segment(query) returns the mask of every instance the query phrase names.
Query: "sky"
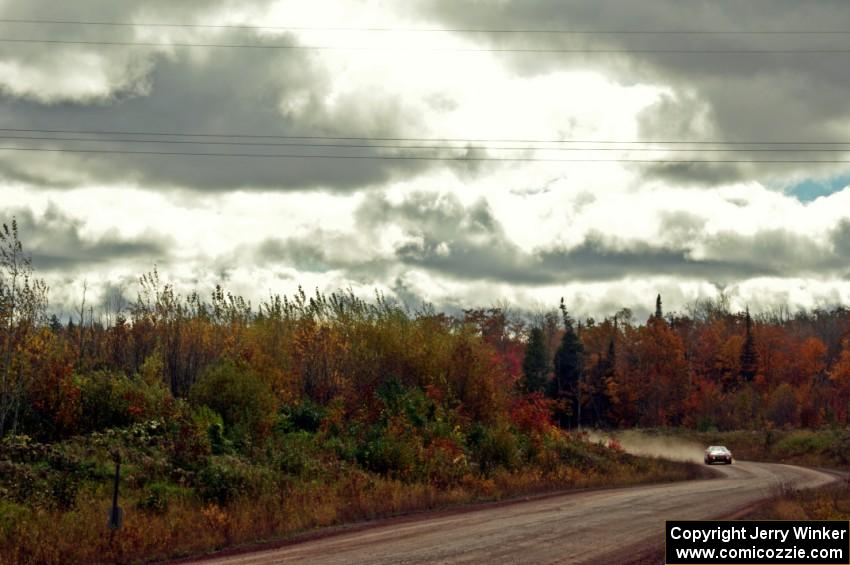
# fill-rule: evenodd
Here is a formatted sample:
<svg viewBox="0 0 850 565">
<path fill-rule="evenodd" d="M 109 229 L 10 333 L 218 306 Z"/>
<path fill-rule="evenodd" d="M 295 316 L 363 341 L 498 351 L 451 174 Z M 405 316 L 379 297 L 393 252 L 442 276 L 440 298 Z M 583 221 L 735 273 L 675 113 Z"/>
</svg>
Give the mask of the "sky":
<svg viewBox="0 0 850 565">
<path fill-rule="evenodd" d="M 726 294 L 733 307 L 810 309 L 850 303 L 850 74 L 847 67 L 850 32 L 850 21 L 845 0 L 645 0 L 641 2 L 548 0 L 237 0 L 123 2 L 79 0 L 72 3 L 0 1 L 0 221 L 16 219 L 38 275 L 50 284 L 52 308 L 69 313 L 80 302 L 84 285 L 89 305 L 136 297 L 138 277 L 154 268 L 181 292 L 209 293 L 216 283 L 257 303 L 271 294 L 349 289 L 368 298 L 379 291 L 414 308 L 425 301 L 447 311 L 498 304 L 529 312 L 556 306 L 562 295 L 575 315 L 603 317 L 626 307 L 648 314 L 660 292 L 667 310 L 685 311 L 693 302 Z"/>
</svg>

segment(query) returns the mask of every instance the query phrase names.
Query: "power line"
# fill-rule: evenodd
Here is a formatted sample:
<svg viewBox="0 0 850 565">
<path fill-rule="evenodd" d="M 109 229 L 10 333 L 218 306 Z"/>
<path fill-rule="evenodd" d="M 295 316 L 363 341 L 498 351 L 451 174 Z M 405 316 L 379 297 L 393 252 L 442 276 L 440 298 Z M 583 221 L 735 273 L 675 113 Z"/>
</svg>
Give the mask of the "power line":
<svg viewBox="0 0 850 565">
<path fill-rule="evenodd" d="M 471 138 L 382 137 L 372 136 L 334 136 L 312 135 L 308 136 L 288 135 L 269 135 L 238 133 L 189 133 L 122 130 L 81 130 L 59 129 L 17 128 L 0 128 L 0 132 L 7 132 L 94 135 L 117 135 L 214 138 L 281 139 L 355 141 L 440 142 L 453 143 L 552 143 L 631 144 L 655 144 L 732 145 L 850 145 L 850 141 L 792 141 L 788 140 L 774 141 L 758 140 L 740 141 L 710 140 L 622 140 L 600 139 L 563 139 Z"/>
<path fill-rule="evenodd" d="M 467 162 L 548 162 L 579 163 L 630 163 L 683 164 L 716 163 L 764 163 L 787 164 L 835 164 L 850 163 L 850 160 L 792 160 L 788 159 L 776 160 L 748 159 L 699 159 L 677 160 L 655 159 L 550 159 L 510 157 L 442 157 L 420 156 L 342 155 L 319 155 L 228 153 L 117 150 L 57 148 L 0 146 L 0 151 L 46 152 L 63 153 L 144 155 L 161 156 L 235 157 L 290 159 L 333 159 L 356 160 L 385 160 Z"/>
<path fill-rule="evenodd" d="M 275 50 L 359 51 L 450 52 L 491 53 L 564 54 L 698 54 L 713 55 L 770 54 L 801 55 L 824 54 L 850 54 L 850 49 L 673 49 L 573 49 L 539 48 L 431 48 L 389 46 L 385 47 L 359 46 L 288 45 L 274 44 L 228 44 L 206 43 L 166 42 L 98 41 L 92 40 L 64 40 L 21 38 L 0 38 L 1 43 L 106 46 L 216 48 Z"/>
<path fill-rule="evenodd" d="M 389 144 L 349 144 L 337 143 L 327 144 L 315 143 L 220 141 L 175 140 L 127 139 L 105 139 L 56 137 L 17 136 L 0 135 L 0 139 L 36 141 L 61 141 L 97 143 L 130 143 L 171 145 L 176 144 L 203 145 L 321 148 L 417 150 L 468 150 L 553 151 L 587 152 L 592 151 L 667 152 L 764 152 L 768 153 L 811 152 L 832 152 L 837 153 L 850 151 L 850 147 L 844 148 L 722 148 L 686 148 L 606 147 L 519 147 L 455 145 L 457 146 L 437 145 L 424 146 Z"/>
<path fill-rule="evenodd" d="M 267 30 L 295 31 L 398 32 L 512 34 L 552 34 L 575 35 L 749 35 L 843 35 L 850 34 L 850 30 L 672 30 L 586 30 L 564 29 L 517 29 L 447 28 L 389 27 L 338 27 L 316 26 L 266 26 L 242 24 L 216 24 L 145 22 L 120 22 L 80 20 L 52 20 L 9 18 L 0 18 L 0 23 L 11 23 L 41 25 L 67 25 L 117 27 L 191 28 L 204 29 L 232 29 L 262 31 Z"/>
</svg>

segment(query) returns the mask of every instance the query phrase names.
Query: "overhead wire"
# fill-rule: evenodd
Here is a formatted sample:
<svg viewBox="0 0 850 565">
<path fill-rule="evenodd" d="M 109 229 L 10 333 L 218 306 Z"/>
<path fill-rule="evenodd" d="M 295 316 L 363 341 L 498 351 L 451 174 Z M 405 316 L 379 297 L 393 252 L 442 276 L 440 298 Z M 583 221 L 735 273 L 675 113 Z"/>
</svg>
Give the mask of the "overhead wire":
<svg viewBox="0 0 850 565">
<path fill-rule="evenodd" d="M 336 155 L 290 154 L 236 153 L 206 152 L 149 151 L 110 149 L 60 148 L 5 146 L 0 146 L 0 151 L 15 151 L 96 154 L 112 154 L 135 155 L 220 157 L 274 158 L 279 159 L 335 159 L 358 160 L 394 160 L 417 161 L 502 162 L 621 163 L 693 164 L 700 163 L 765 163 L 788 164 L 809 164 L 822 163 L 827 164 L 850 163 L 850 160 L 828 159 L 817 160 L 807 159 L 681 159 L 677 160 L 661 159 L 568 159 L 512 157 L 486 157 L 464 156 L 455 157 L 433 156 L 367 155 Z"/>
<path fill-rule="evenodd" d="M 766 54 L 801 55 L 826 54 L 850 54 L 850 49 L 843 48 L 833 49 L 609 49 L 514 48 L 423 47 L 387 46 L 332 46 L 328 45 L 236 44 L 171 42 L 75 40 L 0 37 L 0 43 L 106 46 L 165 47 L 289 50 L 345 51 L 440 52 L 554 54 L 695 54 L 718 55 Z"/>
<path fill-rule="evenodd" d="M 834 141 L 783 141 L 548 139 L 485 139 L 345 136 L 196 133 L 16 128 L 0 128 L 0 132 L 90 135 L 122 135 L 153 137 L 168 137 L 173 139 L 79 138 L 0 135 L 2 139 L 50 142 L 227 146 L 289 147 L 312 148 L 417 150 L 552 151 L 590 152 L 595 151 L 706 153 L 837 153 L 846 151 L 850 142 Z M 803 49 L 632 49 L 397 47 L 227 43 L 120 41 L 0 37 L 0 43 L 13 43 L 161 47 L 332 50 L 366 50 L 476 52 L 556 53 L 573 54 L 660 53 L 683 54 L 848 54 L 850 49 L 838 48 Z M 609 34 L 710 35 L 724 34 L 745 35 L 827 35 L 850 34 L 850 30 L 615 30 L 411 28 L 288 26 L 256 26 L 240 24 L 208 24 L 94 21 L 90 20 L 0 18 L 0 23 L 91 26 L 274 30 L 375 31 L 413 31 L 430 32 L 605 35 Z M 788 159 L 776 160 L 738 159 L 671 160 L 651 159 L 545 159 L 529 157 L 458 157 L 407 155 L 295 155 L 288 154 L 150 151 L 16 146 L 0 148 L 6 151 L 30 151 L 119 154 L 285 158 L 503 161 L 692 163 L 696 162 L 841 163 L 849 161 Z M 473 146 L 472 143 L 514 143 L 559 144 L 555 147 L 536 146 L 532 147 Z M 465 143 L 467 146 L 397 145 L 401 143 Z M 297 143 L 243 141 L 246 139 L 302 140 Z M 577 144 L 618 145 L 614 147 L 565 147 L 561 144 Z M 648 145 L 694 145 L 698 148 L 646 147 Z M 358 141 L 367 143 L 307 143 L 305 141 Z"/>
<path fill-rule="evenodd" d="M 683 140 L 664 139 L 646 140 L 624 140 L 581 138 L 574 139 L 538 138 L 491 138 L 475 137 L 467 138 L 351 136 L 264 134 L 195 132 L 119 130 L 58 129 L 0 127 L 0 132 L 38 133 L 89 135 L 116 135 L 176 137 L 264 139 L 288 139 L 346 141 L 375 141 L 469 143 L 578 143 L 601 144 L 653 144 L 734 145 L 850 145 L 850 141 L 780 140 Z"/>
<path fill-rule="evenodd" d="M 412 27 L 378 27 L 279 25 L 219 24 L 160 22 L 128 22 L 58 19 L 0 18 L 0 23 L 9 23 L 43 25 L 59 25 L 123 27 L 185 28 L 206 29 L 232 29 L 262 31 L 266 30 L 297 31 L 395 32 L 512 34 L 607 35 L 845 35 L 850 34 L 850 30 L 702 30 L 698 29 L 686 30 L 637 30 L 633 29 L 589 30 L 574 29 L 494 28 L 434 28 Z"/>
<path fill-rule="evenodd" d="M 229 141 L 181 140 L 170 139 L 166 140 L 115 138 L 99 139 L 93 138 L 61 137 L 19 136 L 0 135 L 0 139 L 55 142 L 115 143 L 162 144 L 236 146 L 284 147 L 319 148 L 414 150 L 472 150 L 495 151 L 557 151 L 578 152 L 607 151 L 644 152 L 691 152 L 695 153 L 710 152 L 759 152 L 772 153 L 807 152 L 811 153 L 822 152 L 849 152 L 850 148 L 775 148 L 712 148 L 700 147 L 696 148 L 634 147 L 532 147 L 528 146 L 520 147 L 469 145 L 426 145 L 370 144 L 324 143 L 263 142 Z"/>
</svg>

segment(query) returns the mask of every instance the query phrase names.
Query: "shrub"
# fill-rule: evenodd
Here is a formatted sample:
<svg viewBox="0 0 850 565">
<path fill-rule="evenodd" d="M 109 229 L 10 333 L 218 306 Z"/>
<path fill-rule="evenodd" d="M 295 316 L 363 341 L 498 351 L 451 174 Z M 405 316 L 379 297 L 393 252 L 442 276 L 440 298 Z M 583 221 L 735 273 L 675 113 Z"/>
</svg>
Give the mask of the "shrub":
<svg viewBox="0 0 850 565">
<path fill-rule="evenodd" d="M 286 432 L 300 431 L 315 432 L 319 430 L 326 413 L 325 409 L 309 400 L 304 400 L 298 404 L 290 406 L 283 406 L 280 411 L 278 418 L 277 427 L 279 431 Z"/>
<path fill-rule="evenodd" d="M 334 436 L 326 438 L 322 443 L 323 448 L 332 453 L 340 460 L 348 462 L 357 462 L 358 446 L 355 436 L 348 434 L 342 437 Z"/>
<path fill-rule="evenodd" d="M 4 461 L 0 461 L 0 494 L 0 498 L 22 503 L 26 502 L 29 499 L 36 493 L 38 477 L 29 466 L 21 464 Z"/>
<path fill-rule="evenodd" d="M 190 469 L 195 469 L 205 465 L 206 459 L 212 452 L 212 447 L 208 427 L 203 418 L 198 419 L 195 412 L 191 411 L 189 407 L 181 403 L 173 419 L 168 422 L 167 437 L 165 444 L 167 454 L 172 463 L 179 468 Z M 210 410 L 207 414 L 215 414 Z"/>
<path fill-rule="evenodd" d="M 565 437 L 558 440 L 555 447 L 562 464 L 569 467 L 583 471 L 604 471 L 611 463 L 611 456 L 617 454 L 617 451 L 610 450 L 605 446 Z"/>
<path fill-rule="evenodd" d="M 380 433 L 372 436 L 362 447 L 357 456 L 358 462 L 365 468 L 377 473 L 395 478 L 411 478 L 417 463 L 417 446 L 412 438 L 408 438 L 388 433 L 384 430 Z"/>
<path fill-rule="evenodd" d="M 50 474 L 47 483 L 48 493 L 53 504 L 60 509 L 69 509 L 74 507 L 80 486 L 80 480 L 76 475 L 62 472 Z"/>
<path fill-rule="evenodd" d="M 210 444 L 211 453 L 215 455 L 221 455 L 230 451 L 232 444 L 225 436 L 225 431 L 223 419 L 218 413 L 206 406 L 198 406 L 193 411 L 193 420 L 199 431 L 205 431 Z"/>
<path fill-rule="evenodd" d="M 519 444 L 517 438 L 508 427 L 503 425 L 493 428 L 477 425 L 470 435 L 470 442 L 472 443 L 473 455 L 478 464 L 480 471 L 486 475 L 501 467 L 508 469 L 516 467 L 519 457 Z"/>
<path fill-rule="evenodd" d="M 274 457 L 274 465 L 281 471 L 290 475 L 301 476 L 305 475 L 316 469 L 316 437 L 312 434 L 302 431 L 285 434 L 276 446 Z"/>
<path fill-rule="evenodd" d="M 850 431 L 846 430 L 837 431 L 832 439 L 824 450 L 827 456 L 831 458 L 831 460 L 836 461 L 844 465 L 850 464 Z"/>
<path fill-rule="evenodd" d="M 33 462 L 45 458 L 51 449 L 51 445 L 37 442 L 27 435 L 10 435 L 0 439 L 0 460 L 6 460 L 18 462 Z"/>
<path fill-rule="evenodd" d="M 80 396 L 80 412 L 78 419 L 80 430 L 88 432 L 120 427 L 156 418 L 170 417 L 172 413 L 173 400 L 167 388 L 159 381 L 149 382 L 138 376 L 133 377 L 102 371 L 96 371 L 82 375 L 77 375 L 76 380 Z"/>
<path fill-rule="evenodd" d="M 383 383 L 376 392 L 376 396 L 384 406 L 383 415 L 386 419 L 402 415 L 407 422 L 418 428 L 425 426 L 427 422 L 433 420 L 436 414 L 436 406 L 433 400 L 427 396 L 420 388 L 406 388 L 396 379 L 392 379 Z"/>
<path fill-rule="evenodd" d="M 256 495 L 262 491 L 268 478 L 268 473 L 258 467 L 253 467 L 241 459 L 231 456 L 211 457 L 208 465 L 197 474 L 196 485 L 199 495 L 202 500 L 223 506 L 236 499 L 249 495 Z"/>
<path fill-rule="evenodd" d="M 271 427 L 276 409 L 276 401 L 271 387 L 250 370 L 244 369 L 229 361 L 225 361 L 206 370 L 192 387 L 189 393 L 190 402 L 197 406 L 206 406 L 221 415 L 227 430 L 231 431 L 231 437 L 244 441 L 251 438 L 264 435 Z"/>
<path fill-rule="evenodd" d="M 425 478 L 429 484 L 433 484 L 439 488 L 447 488 L 459 483 L 469 470 L 468 458 L 460 446 L 450 439 L 446 438 L 436 438 L 427 446 L 422 466 L 423 464 Z"/>
<path fill-rule="evenodd" d="M 165 514 L 168 510 L 170 502 L 173 498 L 182 494 L 182 489 L 167 483 L 159 482 L 155 482 L 146 486 L 136 506 L 141 510 L 148 513 L 161 515 Z"/>
<path fill-rule="evenodd" d="M 127 379 L 102 371 L 76 376 L 80 392 L 81 413 L 79 417 L 80 428 L 84 431 L 97 431 L 114 427 L 123 427 L 129 425 L 132 421 L 132 416 L 129 411 L 129 402 L 124 393 L 127 388 L 122 381 Z"/>
</svg>

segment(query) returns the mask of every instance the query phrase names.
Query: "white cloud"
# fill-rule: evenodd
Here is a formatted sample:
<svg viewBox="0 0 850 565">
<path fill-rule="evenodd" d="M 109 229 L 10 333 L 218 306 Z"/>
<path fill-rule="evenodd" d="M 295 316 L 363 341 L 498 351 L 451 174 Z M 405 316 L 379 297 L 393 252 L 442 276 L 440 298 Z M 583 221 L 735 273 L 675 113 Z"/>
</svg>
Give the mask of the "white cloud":
<svg viewBox="0 0 850 565">
<path fill-rule="evenodd" d="M 578 315 L 613 313 L 622 306 L 649 309 L 658 291 L 669 309 L 682 309 L 695 299 L 713 296 L 723 287 L 736 307 L 768 308 L 779 302 L 802 308 L 849 301 L 850 287 L 839 238 L 850 215 L 850 187 L 805 204 L 784 192 L 785 186 L 823 173 L 822 167 L 772 168 L 769 174 L 698 175 L 700 182 L 630 163 L 546 162 L 371 164 L 349 161 L 157 160 L 134 161 L 21 153 L 0 170 L 0 214 L 27 209 L 37 219 L 58 210 L 77 238 L 102 255 L 75 258 L 75 269 L 62 269 L 56 256 L 45 274 L 52 284 L 55 304 L 74 304 L 84 276 L 95 293 L 116 282 L 133 288 L 134 277 L 152 267 L 151 256 L 124 244 L 156 236 L 157 246 L 169 242 L 158 269 L 181 289 L 207 291 L 219 281 L 257 301 L 271 292 L 291 293 L 299 286 L 329 290 L 349 287 L 368 298 L 374 289 L 447 307 L 483 306 L 505 299 L 518 306 L 554 305 L 565 295 Z M 676 66 L 642 75 L 613 65 L 581 65 L 579 59 L 521 69 L 523 60 L 498 53 L 433 52 L 424 47 L 481 47 L 474 35 L 439 33 L 383 33 L 267 30 L 260 35 L 307 45 L 392 46 L 389 50 L 337 50 L 275 54 L 229 55 L 209 50 L 109 51 L 109 56 L 90 50 L 15 52 L 0 59 L 0 82 L 11 107 L 27 110 L 0 120 L 25 127 L 71 119 L 94 130 L 127 120 L 135 127 L 253 128 L 277 125 L 300 134 L 471 139 L 635 139 L 646 133 L 647 124 L 671 112 L 670 135 L 683 125 L 703 133 L 719 130 L 716 85 L 697 80 Z M 186 16 L 210 23 L 262 22 L 266 25 L 365 27 L 435 27 L 402 4 L 325 0 L 309 3 L 286 1 L 190 10 Z M 678 154 L 601 151 L 511 150 L 490 148 L 483 156 L 563 159 L 611 159 L 641 156 L 687 158 Z M 150 40 L 199 39 L 203 32 L 137 28 L 136 37 Z M 44 252 L 44 234 L 21 234 L 35 241 Z M 194 72 L 205 81 L 203 89 L 183 75 Z M 528 147 L 529 143 L 516 141 L 489 146 Z M 168 7 L 152 13 L 167 21 Z M 130 100 L 145 102 L 129 113 Z"/>
</svg>

